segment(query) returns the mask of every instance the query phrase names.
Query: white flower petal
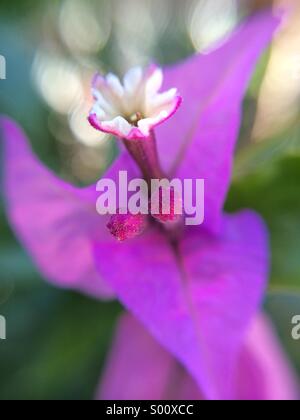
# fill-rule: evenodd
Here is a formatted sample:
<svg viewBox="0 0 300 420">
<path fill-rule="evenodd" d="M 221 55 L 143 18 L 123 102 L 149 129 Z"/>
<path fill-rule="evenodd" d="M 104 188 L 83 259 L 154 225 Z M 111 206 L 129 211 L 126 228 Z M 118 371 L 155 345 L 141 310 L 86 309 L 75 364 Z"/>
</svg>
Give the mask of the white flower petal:
<svg viewBox="0 0 300 420">
<path fill-rule="evenodd" d="M 178 89 L 174 88 L 166 92 L 156 95 L 152 98 L 150 102 L 153 107 L 160 107 L 166 105 L 166 106 L 170 104 L 171 101 L 172 103 L 177 94 L 177 90 Z"/>
<path fill-rule="evenodd" d="M 95 89 L 92 90 L 93 94 L 93 95 L 99 106 L 107 113 L 113 115 L 115 115 L 117 110 L 114 108 L 113 104 L 109 103 L 99 91 Z"/>
<path fill-rule="evenodd" d="M 168 91 L 161 94 L 158 94 L 153 97 L 148 99 L 148 101 L 145 106 L 146 111 L 146 115 L 151 116 L 156 115 L 165 109 L 165 110 L 169 111 L 169 109 L 174 107 L 175 102 L 177 101 L 176 96 L 177 98 L 177 89 L 172 89 Z"/>
<path fill-rule="evenodd" d="M 149 135 L 152 128 L 157 125 L 162 121 L 166 119 L 169 115 L 169 114 L 168 110 L 162 110 L 162 111 L 158 113 L 158 114 L 148 118 L 143 119 L 138 122 L 138 126 L 141 131 L 144 135 Z"/>
<path fill-rule="evenodd" d="M 152 128 L 151 121 L 153 120 L 150 118 L 145 118 L 147 119 L 140 120 L 138 123 L 138 127 L 144 136 L 149 136 L 151 128 Z"/>
<path fill-rule="evenodd" d="M 101 121 L 106 120 L 109 118 L 109 115 L 102 109 L 98 103 L 95 103 L 95 104 L 92 109 L 92 113 L 96 114 L 97 118 Z"/>
<path fill-rule="evenodd" d="M 93 92 L 95 99 L 94 107 L 92 111 L 101 123 L 101 129 L 116 135 L 117 137 L 130 138 L 135 135 L 145 137 L 149 136 L 152 128 L 159 124 L 172 115 L 178 104 L 177 89 L 171 89 L 166 92 L 160 93 L 159 92 L 163 83 L 163 74 L 161 69 L 149 70 L 144 71 L 139 67 L 135 67 L 126 74 L 123 81 L 124 87 L 119 78 L 111 73 L 107 75 L 105 79 L 101 78 Z M 130 120 L 137 120 L 137 127 Z M 145 118 L 138 121 L 140 115 Z M 140 133 L 135 132 L 137 128 Z"/>
<path fill-rule="evenodd" d="M 124 89 L 121 83 L 119 78 L 115 75 L 111 73 L 109 73 L 106 77 L 107 84 L 110 89 L 111 89 L 113 93 L 119 97 L 122 97 L 124 94 Z"/>
<path fill-rule="evenodd" d="M 106 129 L 116 133 L 119 133 L 120 135 L 125 137 L 128 136 L 132 128 L 132 127 L 123 117 L 119 116 L 112 120 L 103 122 L 102 126 Z"/>
<path fill-rule="evenodd" d="M 149 78 L 146 82 L 146 96 L 150 96 L 150 97 L 156 94 L 161 89 L 163 81 L 163 73 L 161 69 L 159 68 L 157 68 Z"/>
</svg>

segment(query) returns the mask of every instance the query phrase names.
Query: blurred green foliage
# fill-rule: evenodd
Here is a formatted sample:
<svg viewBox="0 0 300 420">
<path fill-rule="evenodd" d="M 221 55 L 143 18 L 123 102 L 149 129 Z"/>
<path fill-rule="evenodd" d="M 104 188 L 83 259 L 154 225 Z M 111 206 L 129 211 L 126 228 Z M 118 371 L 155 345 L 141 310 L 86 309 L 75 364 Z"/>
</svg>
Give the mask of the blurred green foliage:
<svg viewBox="0 0 300 420">
<path fill-rule="evenodd" d="M 227 209 L 233 211 L 243 208 L 252 208 L 259 212 L 267 222 L 270 232 L 272 255 L 271 287 L 278 286 L 293 289 L 300 288 L 300 266 L 299 261 L 300 239 L 300 196 L 299 192 L 300 178 L 300 156 L 291 155 L 285 156 L 272 164 L 264 165 L 262 169 L 235 182 L 232 187 L 228 198 Z"/>
<path fill-rule="evenodd" d="M 245 208 L 254 209 L 262 215 L 268 226 L 269 230 L 271 247 L 271 278 L 265 308 L 274 322 L 284 346 L 294 364 L 300 373 L 300 342 L 292 339 L 291 334 L 293 316 L 300 314 L 300 262 L 299 258 L 300 244 L 300 196 L 299 192 L 300 180 L 300 153 L 292 153 L 286 151 L 290 149 L 283 147 L 277 148 L 278 138 L 268 142 L 269 148 L 258 146 L 259 152 L 255 150 L 256 159 L 254 161 L 252 154 L 248 154 L 248 162 L 252 161 L 250 174 L 236 177 L 229 194 L 226 207 L 228 211 L 235 211 Z M 280 138 L 282 143 L 286 142 L 286 137 Z M 300 131 L 298 127 L 297 138 L 300 138 Z M 245 165 L 247 160 L 243 155 L 243 161 Z M 241 164 L 237 159 L 237 169 Z M 292 133 L 284 133 L 287 136 Z"/>
</svg>

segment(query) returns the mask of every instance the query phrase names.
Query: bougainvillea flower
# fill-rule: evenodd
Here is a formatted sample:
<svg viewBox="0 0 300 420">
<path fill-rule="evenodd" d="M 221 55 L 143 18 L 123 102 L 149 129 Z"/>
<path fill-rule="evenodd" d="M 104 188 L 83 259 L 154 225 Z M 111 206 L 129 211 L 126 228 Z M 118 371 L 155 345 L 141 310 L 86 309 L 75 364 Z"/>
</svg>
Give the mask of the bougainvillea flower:
<svg viewBox="0 0 300 420">
<path fill-rule="evenodd" d="M 163 348 L 158 344 L 136 319 L 129 315 L 124 315 L 120 321 L 114 341 L 113 346 L 96 398 L 106 400 L 204 400 L 204 395 L 193 379 L 179 363 Z M 250 327 L 239 355 L 235 375 L 233 399 L 238 400 L 296 400 L 299 396 L 295 377 L 268 319 L 263 315 L 258 315 Z"/>
<path fill-rule="evenodd" d="M 163 74 L 162 70 L 154 66 L 144 71 L 139 67 L 129 70 L 125 77 L 122 85 L 117 75 L 109 74 L 105 77 L 97 74 L 94 79 L 92 92 L 95 100 L 95 103 L 90 113 L 89 120 L 92 125 L 98 130 L 115 135 L 122 138 L 131 139 L 142 139 L 149 136 L 152 129 L 167 120 L 174 114 L 180 105 L 181 101 L 181 97 L 177 94 L 177 88 L 172 88 L 162 93 L 159 93 L 163 83 Z"/>
<path fill-rule="evenodd" d="M 120 243 L 108 232 L 106 218 L 98 215 L 95 209 L 97 197 L 96 187 L 78 189 L 59 179 L 41 164 L 32 153 L 23 132 L 11 120 L 3 119 L 5 193 L 8 215 L 16 233 L 47 278 L 62 287 L 75 288 L 101 298 L 117 297 L 163 347 L 169 351 L 187 370 L 206 399 L 234 398 L 234 374 L 243 342 L 251 321 L 259 308 L 267 285 L 268 269 L 268 237 L 263 221 L 252 211 L 244 211 L 235 215 L 223 215 L 224 202 L 229 186 L 235 145 L 239 132 L 243 97 L 256 62 L 271 39 L 279 21 L 268 12 L 263 12 L 244 22 L 220 48 L 207 55 L 198 55 L 165 70 L 162 92 L 176 88 L 185 101 L 174 116 L 156 129 L 158 153 L 163 173 L 186 179 L 204 178 L 206 185 L 205 207 L 206 211 L 205 223 L 199 227 L 185 227 L 176 238 L 176 243 L 159 223 L 152 222 L 140 237 Z M 140 175 L 140 168 L 133 159 L 135 151 L 131 149 L 148 146 L 147 138 L 126 138 L 127 147 L 104 177 L 117 181 L 119 171 L 127 171 L 129 180 Z M 105 86 L 116 89 L 118 82 L 110 77 L 113 82 L 106 79 Z M 155 93 L 161 83 L 155 82 Z M 169 111 L 176 107 L 172 101 Z M 141 111 L 130 108 L 135 113 Z"/>
</svg>

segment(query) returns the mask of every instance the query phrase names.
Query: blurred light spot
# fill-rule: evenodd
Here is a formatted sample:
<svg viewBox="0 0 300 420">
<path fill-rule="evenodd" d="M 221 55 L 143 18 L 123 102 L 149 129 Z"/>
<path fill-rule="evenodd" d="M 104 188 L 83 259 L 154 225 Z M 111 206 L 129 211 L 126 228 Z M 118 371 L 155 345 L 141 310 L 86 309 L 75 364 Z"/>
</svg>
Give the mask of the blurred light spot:
<svg viewBox="0 0 300 420">
<path fill-rule="evenodd" d="M 63 58 L 56 55 L 47 55 L 41 52 L 38 52 L 35 58 L 33 66 L 33 73 L 34 81 L 39 91 L 46 103 L 56 111 L 60 113 L 67 114 L 70 110 L 72 108 L 78 104 L 82 96 L 82 88 L 80 74 L 77 68 L 68 61 Z"/>
<path fill-rule="evenodd" d="M 71 130 L 75 137 L 83 144 L 91 147 L 94 146 L 104 145 L 104 143 L 108 140 L 109 136 L 94 129 L 89 123 L 87 119 L 90 109 L 90 105 L 87 103 L 81 103 L 70 115 L 70 119 L 69 121 Z"/>
<path fill-rule="evenodd" d="M 92 182 L 99 177 L 99 174 L 103 172 L 107 167 L 110 162 L 111 156 L 111 142 L 105 142 L 96 147 L 85 147 L 84 145 L 80 145 L 72 151 L 72 154 L 70 162 L 70 166 L 72 173 L 78 180 L 89 183 Z"/>
<path fill-rule="evenodd" d="M 78 52 L 95 53 L 105 46 L 109 38 L 111 29 L 110 20 L 107 14 L 107 8 L 101 6 L 101 12 L 98 16 L 91 3 L 87 1 L 77 0 L 65 0 L 62 6 L 59 25 L 61 34 L 64 41 L 70 49 Z"/>
<path fill-rule="evenodd" d="M 119 64 L 123 66 L 122 71 L 129 67 L 138 64 L 142 64 L 150 59 L 157 37 L 155 23 L 155 19 L 151 19 L 151 6 L 149 2 L 137 0 L 127 0 L 117 3 L 118 11 L 115 16 L 116 25 L 115 28 L 115 33 L 119 47 L 123 57 L 116 57 L 116 60 L 123 60 Z"/>
<path fill-rule="evenodd" d="M 299 49 L 300 41 L 300 7 L 299 0 L 288 2 L 294 5 L 292 14 L 286 25 L 274 40 L 270 61 L 266 73 L 265 78 L 261 87 L 258 103 L 258 110 L 255 124 L 253 132 L 253 139 L 260 140 L 270 137 L 278 131 L 283 129 L 298 116 L 300 108 L 300 53 Z M 288 5 L 282 0 L 277 2 L 280 5 Z"/>
<path fill-rule="evenodd" d="M 238 19 L 238 8 L 236 0 L 222 0 L 222 2 L 215 0 L 198 0 L 190 15 L 188 25 L 188 30 L 192 43 L 197 51 L 203 51 L 209 49 L 221 40 L 223 41 L 225 36 L 236 26 Z"/>
<path fill-rule="evenodd" d="M 174 11 L 174 5 L 171 1 L 151 0 L 147 0 L 147 7 L 146 11 L 151 19 L 154 26 L 155 33 L 158 35 L 163 33 L 166 30 L 169 23 L 172 18 L 172 8 Z M 183 11 L 186 5 L 182 5 Z"/>
</svg>

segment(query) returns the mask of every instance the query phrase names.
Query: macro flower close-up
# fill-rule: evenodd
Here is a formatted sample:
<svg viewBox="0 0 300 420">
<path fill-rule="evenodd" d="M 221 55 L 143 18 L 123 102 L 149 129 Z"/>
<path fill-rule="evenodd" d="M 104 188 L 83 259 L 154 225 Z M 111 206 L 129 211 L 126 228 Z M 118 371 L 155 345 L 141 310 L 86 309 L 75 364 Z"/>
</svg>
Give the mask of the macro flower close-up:
<svg viewBox="0 0 300 420">
<path fill-rule="evenodd" d="M 3 278 L 0 290 L 0 372 L 6 382 L 0 385 L 0 399 L 93 399 L 105 401 L 104 414 L 125 414 L 121 401 L 140 401 L 128 409 L 137 416 L 151 409 L 140 402 L 161 401 L 163 413 L 174 405 L 164 405 L 164 401 L 241 400 L 299 400 L 300 289 L 298 196 L 299 152 L 297 141 L 299 104 L 288 114 L 296 84 L 275 79 L 294 42 L 293 22 L 300 16 L 293 1 L 235 1 L 217 2 L 213 0 L 178 2 L 179 14 L 172 9 L 170 0 L 164 0 L 157 14 L 158 2 L 129 0 L 128 9 L 119 1 L 64 1 L 54 6 L 44 5 L 34 12 L 43 16 L 45 35 L 37 23 L 36 34 L 40 47 L 33 57 L 29 73 L 32 89 L 18 88 L 4 49 L 5 74 L 0 104 L 1 194 L 1 250 L 0 265 Z M 8 29 L 6 37 L 24 61 L 23 48 Z M 15 26 L 19 19 L 7 12 L 6 20 Z M 280 100 L 291 102 L 275 114 Z M 182 406 L 200 414 L 197 404 Z M 274 112 L 274 127 L 267 123 Z M 23 23 L 28 26 L 33 9 Z"/>
<path fill-rule="evenodd" d="M 160 69 L 154 67 L 144 72 L 141 68 L 137 67 L 128 71 L 124 78 L 123 86 L 118 77 L 112 74 L 108 74 L 105 78 L 97 74 L 94 79 L 93 86 L 93 93 L 95 100 L 95 104 L 90 113 L 89 119 L 91 124 L 97 129 L 127 139 L 141 139 L 149 136 L 151 129 L 160 124 L 172 116 L 180 105 L 181 99 L 177 94 L 176 88 L 170 89 L 163 93 L 157 93 L 163 84 L 163 74 Z"/>
</svg>

